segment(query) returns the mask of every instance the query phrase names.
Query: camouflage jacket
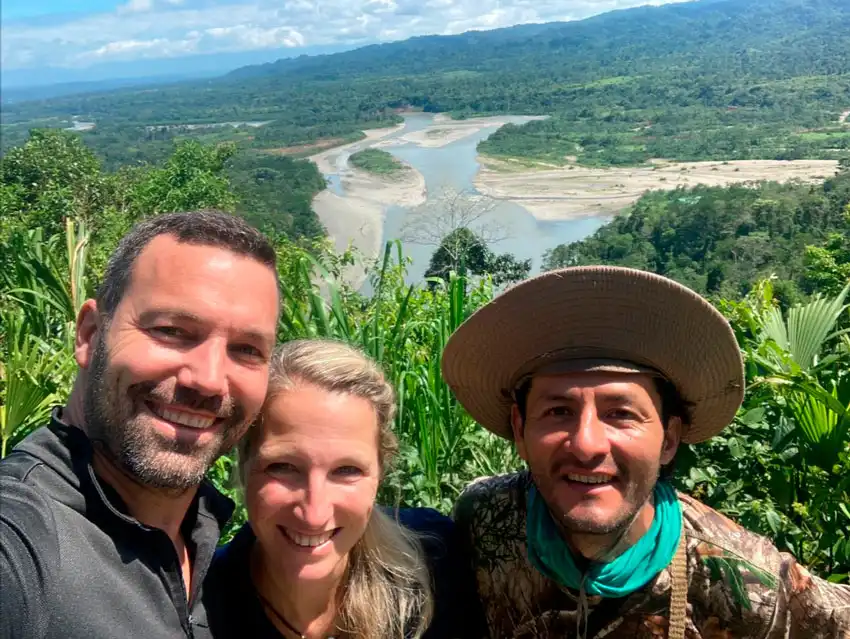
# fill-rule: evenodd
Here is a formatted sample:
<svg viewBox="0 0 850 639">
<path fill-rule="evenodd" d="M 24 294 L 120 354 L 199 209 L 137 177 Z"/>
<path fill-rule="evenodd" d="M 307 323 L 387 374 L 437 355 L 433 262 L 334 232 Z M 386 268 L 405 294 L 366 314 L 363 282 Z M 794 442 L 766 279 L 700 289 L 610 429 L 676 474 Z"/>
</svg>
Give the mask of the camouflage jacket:
<svg viewBox="0 0 850 639">
<path fill-rule="evenodd" d="M 832 584 L 812 575 L 789 555 L 778 551 L 767 539 L 748 531 L 690 497 L 681 494 L 687 555 L 688 595 L 686 637 L 690 639 L 850 639 L 850 586 Z M 577 633 L 576 594 L 547 579 L 528 563 L 526 549 L 526 492 L 530 478 L 526 472 L 474 481 L 461 495 L 454 510 L 458 531 L 470 557 L 489 635 L 492 639 L 575 638 Z M 618 600 L 591 596 L 586 639 L 662 639 L 666 637 L 672 576 L 666 568 L 641 590 Z"/>
</svg>

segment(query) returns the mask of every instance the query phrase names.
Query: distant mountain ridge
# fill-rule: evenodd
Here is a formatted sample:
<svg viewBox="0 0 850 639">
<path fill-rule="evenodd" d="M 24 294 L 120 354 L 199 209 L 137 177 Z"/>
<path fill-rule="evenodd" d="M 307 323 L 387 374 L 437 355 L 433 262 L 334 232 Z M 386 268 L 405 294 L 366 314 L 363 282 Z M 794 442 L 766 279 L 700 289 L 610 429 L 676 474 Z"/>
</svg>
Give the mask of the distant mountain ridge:
<svg viewBox="0 0 850 639">
<path fill-rule="evenodd" d="M 68 118 L 71 113 L 84 120 L 123 127 L 173 123 L 269 120 L 273 123 L 257 131 L 251 143 L 257 147 L 306 143 L 322 138 L 356 134 L 361 128 L 396 122 L 398 109 L 412 108 L 465 115 L 490 113 L 561 114 L 574 118 L 607 117 L 605 111 L 695 107 L 719 109 L 755 106 L 774 109 L 770 119 L 800 120 L 809 104 L 816 104 L 819 112 L 810 116 L 819 123 L 850 103 L 845 80 L 850 78 L 850 0 L 703 0 L 695 2 L 625 9 L 574 22 L 522 25 L 489 31 L 478 31 L 452 36 L 424 36 L 332 54 L 285 59 L 272 63 L 240 68 L 220 78 L 9 105 L 3 110 L 4 123 L 23 123 L 40 118 Z M 793 86 L 781 87 L 775 83 L 805 78 Z M 785 116 L 780 114 L 790 95 L 795 97 Z M 825 77 L 845 78 L 840 82 L 825 81 Z"/>
<path fill-rule="evenodd" d="M 564 72 L 575 77 L 595 69 L 609 74 L 630 65 L 636 59 L 649 60 L 652 67 L 670 58 L 692 64 L 712 55 L 734 56 L 764 72 L 781 70 L 787 47 L 796 48 L 803 41 L 816 43 L 831 54 L 820 59 L 813 55 L 807 72 L 846 72 L 850 66 L 850 0 L 703 0 L 694 2 L 618 10 L 579 21 L 523 25 L 487 31 L 475 31 L 453 36 L 422 36 L 387 44 L 373 45 L 338 54 L 294 58 L 233 70 L 224 79 L 240 80 L 272 76 L 305 79 L 335 80 L 356 75 L 373 76 L 459 71 L 485 72 L 504 68 L 504 64 L 531 56 L 541 63 L 573 68 Z"/>
</svg>

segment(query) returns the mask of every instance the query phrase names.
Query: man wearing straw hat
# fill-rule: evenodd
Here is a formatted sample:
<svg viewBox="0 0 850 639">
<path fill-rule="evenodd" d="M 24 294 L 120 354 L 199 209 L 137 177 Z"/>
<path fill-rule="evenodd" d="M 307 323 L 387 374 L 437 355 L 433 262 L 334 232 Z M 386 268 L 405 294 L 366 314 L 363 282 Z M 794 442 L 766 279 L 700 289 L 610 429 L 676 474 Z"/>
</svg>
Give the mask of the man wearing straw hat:
<svg viewBox="0 0 850 639">
<path fill-rule="evenodd" d="M 473 419 L 498 435 L 513 440 L 529 471 L 474 481 L 459 498 L 454 515 L 470 554 L 490 638 L 716 639 L 782 637 L 817 639 L 850 637 L 850 587 L 828 583 L 812 575 L 766 539 L 748 531 L 690 497 L 675 492 L 667 481 L 680 442 L 694 444 L 709 439 L 731 422 L 742 401 L 745 381 L 741 355 L 731 328 L 720 313 L 696 293 L 666 278 L 640 271 L 611 267 L 577 267 L 546 273 L 515 286 L 472 315 L 452 336 L 443 353 L 443 375 Z"/>
</svg>

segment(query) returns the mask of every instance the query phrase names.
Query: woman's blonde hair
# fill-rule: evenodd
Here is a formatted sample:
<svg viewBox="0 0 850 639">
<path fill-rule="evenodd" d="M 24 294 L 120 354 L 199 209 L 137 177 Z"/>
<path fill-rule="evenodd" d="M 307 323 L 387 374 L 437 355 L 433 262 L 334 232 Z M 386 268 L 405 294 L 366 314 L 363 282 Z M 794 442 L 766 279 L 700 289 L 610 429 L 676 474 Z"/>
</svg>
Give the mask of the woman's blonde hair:
<svg viewBox="0 0 850 639">
<path fill-rule="evenodd" d="M 421 545 L 414 535 L 375 506 L 363 535 L 350 551 L 348 568 L 339 606 L 340 630 L 359 639 L 398 639 L 421 636 L 429 625 L 433 609 L 430 577 Z M 239 444 L 238 452 L 240 477 L 243 488 L 266 408 L 275 397 L 302 382 L 333 392 L 348 393 L 371 402 L 377 415 L 379 460 L 383 477 L 398 452 L 398 442 L 391 428 L 395 412 L 395 393 L 378 366 L 360 351 L 342 342 L 314 339 L 288 342 L 277 349 L 272 357 L 266 403 L 260 417 Z"/>
</svg>

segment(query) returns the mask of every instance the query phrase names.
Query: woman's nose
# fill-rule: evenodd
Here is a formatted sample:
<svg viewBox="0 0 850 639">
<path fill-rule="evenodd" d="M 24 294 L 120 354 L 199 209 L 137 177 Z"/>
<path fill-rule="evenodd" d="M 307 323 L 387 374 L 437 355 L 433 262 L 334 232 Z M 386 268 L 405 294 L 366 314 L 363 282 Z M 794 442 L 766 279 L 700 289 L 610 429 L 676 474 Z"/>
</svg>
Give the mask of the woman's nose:
<svg viewBox="0 0 850 639">
<path fill-rule="evenodd" d="M 296 513 L 303 522 L 305 526 L 311 530 L 318 530 L 323 529 L 332 516 L 332 505 L 327 484 L 324 480 L 317 478 L 310 478 L 301 503 L 296 509 Z"/>
</svg>

